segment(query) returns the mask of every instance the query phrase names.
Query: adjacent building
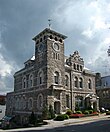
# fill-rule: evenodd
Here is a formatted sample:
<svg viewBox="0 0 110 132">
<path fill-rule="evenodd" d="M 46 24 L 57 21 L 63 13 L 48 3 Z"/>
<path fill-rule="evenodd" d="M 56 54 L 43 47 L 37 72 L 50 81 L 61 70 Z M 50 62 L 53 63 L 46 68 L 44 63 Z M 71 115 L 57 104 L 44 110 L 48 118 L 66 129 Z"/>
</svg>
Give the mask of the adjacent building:
<svg viewBox="0 0 110 132">
<path fill-rule="evenodd" d="M 110 75 L 101 77 L 101 75 L 102 74 L 98 73 L 96 75 L 96 90 L 97 94 L 99 97 L 100 98 L 99 103 L 100 109 L 102 107 L 106 109 L 110 109 Z"/>
<path fill-rule="evenodd" d="M 24 63 L 24 68 L 14 74 L 14 91 L 10 93 L 7 94 L 6 111 L 6 115 L 18 115 L 19 119 L 22 123 L 27 121 L 28 117 L 31 113 L 33 110 L 36 115 L 36 116 L 40 116 L 45 105 L 50 106 L 48 105 L 52 105 L 56 114 L 58 114 L 64 112 L 68 109 L 72 110 L 89 108 L 91 107 L 97 110 L 99 109 L 98 106 L 98 101 L 99 99 L 96 94 L 95 87 L 95 74 L 93 73 L 84 66 L 84 62 L 83 58 L 81 58 L 78 51 L 76 51 L 71 55 L 69 57 L 65 57 L 64 52 L 64 40 L 68 37 L 49 28 L 46 28 L 41 32 L 33 38 L 33 39 L 35 43 L 35 55 Z"/>
</svg>

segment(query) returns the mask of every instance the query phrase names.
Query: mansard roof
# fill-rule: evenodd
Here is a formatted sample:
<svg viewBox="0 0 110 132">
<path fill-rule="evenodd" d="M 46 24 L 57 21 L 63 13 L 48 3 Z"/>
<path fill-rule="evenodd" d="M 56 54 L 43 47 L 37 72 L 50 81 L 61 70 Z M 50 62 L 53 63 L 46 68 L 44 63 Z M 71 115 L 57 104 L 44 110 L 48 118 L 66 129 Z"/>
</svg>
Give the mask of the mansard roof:
<svg viewBox="0 0 110 132">
<path fill-rule="evenodd" d="M 35 40 L 43 35 L 43 34 L 48 33 L 53 34 L 57 36 L 63 38 L 61 39 L 66 39 L 68 37 L 64 35 L 53 30 L 49 28 L 45 28 L 44 30 L 37 35 L 32 39 L 32 40 L 36 41 Z"/>
</svg>

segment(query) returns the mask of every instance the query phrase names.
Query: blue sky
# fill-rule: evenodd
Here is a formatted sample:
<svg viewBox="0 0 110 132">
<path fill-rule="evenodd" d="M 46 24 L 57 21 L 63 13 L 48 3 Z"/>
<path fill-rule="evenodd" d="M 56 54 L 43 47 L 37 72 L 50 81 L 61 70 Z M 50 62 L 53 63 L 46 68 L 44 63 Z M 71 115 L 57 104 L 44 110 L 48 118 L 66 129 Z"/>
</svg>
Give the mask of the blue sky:
<svg viewBox="0 0 110 132">
<path fill-rule="evenodd" d="M 109 74 L 110 70 L 110 62 L 109 64 L 110 59 L 107 55 L 107 49 L 109 48 L 110 42 L 110 0 L 0 0 L 0 93 L 3 94 L 8 92 L 13 91 L 13 76 L 15 72 L 22 68 L 25 61 L 31 57 L 34 53 L 34 43 L 32 40 L 33 37 L 48 26 L 48 18 L 52 19 L 52 29 L 58 32 L 62 33 L 69 37 L 65 41 L 65 55 L 69 56 L 71 54 L 77 49 L 80 53 L 81 57 L 85 60 L 85 66 L 95 72 L 100 72 L 104 75 Z"/>
</svg>

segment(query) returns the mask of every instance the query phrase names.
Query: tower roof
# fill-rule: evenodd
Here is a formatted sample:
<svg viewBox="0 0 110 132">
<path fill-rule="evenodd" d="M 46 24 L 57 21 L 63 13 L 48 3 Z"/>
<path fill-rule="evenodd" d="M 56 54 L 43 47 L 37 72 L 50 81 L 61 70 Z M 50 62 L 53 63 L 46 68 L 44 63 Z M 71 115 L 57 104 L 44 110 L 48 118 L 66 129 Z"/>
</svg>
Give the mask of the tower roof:
<svg viewBox="0 0 110 132">
<path fill-rule="evenodd" d="M 51 28 L 47 28 L 45 29 L 33 38 L 32 40 L 36 40 L 36 38 L 38 38 L 44 34 L 47 33 L 53 34 L 57 36 L 63 38 L 61 39 L 66 39 L 68 37 L 64 35 L 55 31 L 50 29 Z"/>
</svg>

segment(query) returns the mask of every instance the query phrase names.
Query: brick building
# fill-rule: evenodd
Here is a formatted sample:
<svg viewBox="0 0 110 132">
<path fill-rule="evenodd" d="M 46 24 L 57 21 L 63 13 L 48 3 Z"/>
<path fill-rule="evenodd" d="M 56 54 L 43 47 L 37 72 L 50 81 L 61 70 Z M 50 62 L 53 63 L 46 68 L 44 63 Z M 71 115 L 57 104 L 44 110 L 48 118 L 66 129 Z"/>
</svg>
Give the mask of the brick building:
<svg viewBox="0 0 110 132">
<path fill-rule="evenodd" d="M 97 110 L 98 108 L 98 99 L 96 95 L 95 88 L 95 74 L 93 73 L 89 70 L 84 68 L 84 61 L 80 56 L 78 51 L 76 51 L 71 55 L 69 57 L 65 57 L 64 52 L 64 41 L 67 37 L 64 35 L 48 28 L 46 28 L 32 39 L 35 41 L 35 55 L 24 63 L 25 67 L 19 71 L 14 74 L 14 91 L 10 93 L 7 94 L 6 113 L 6 115 L 19 115 L 21 123 L 25 122 L 33 110 L 36 115 L 40 115 L 42 114 L 42 110 L 46 104 L 48 106 L 51 104 L 53 107 L 56 114 L 64 112 L 68 109 L 74 110 L 78 108 L 82 109 L 86 108 L 91 107 Z"/>
</svg>

